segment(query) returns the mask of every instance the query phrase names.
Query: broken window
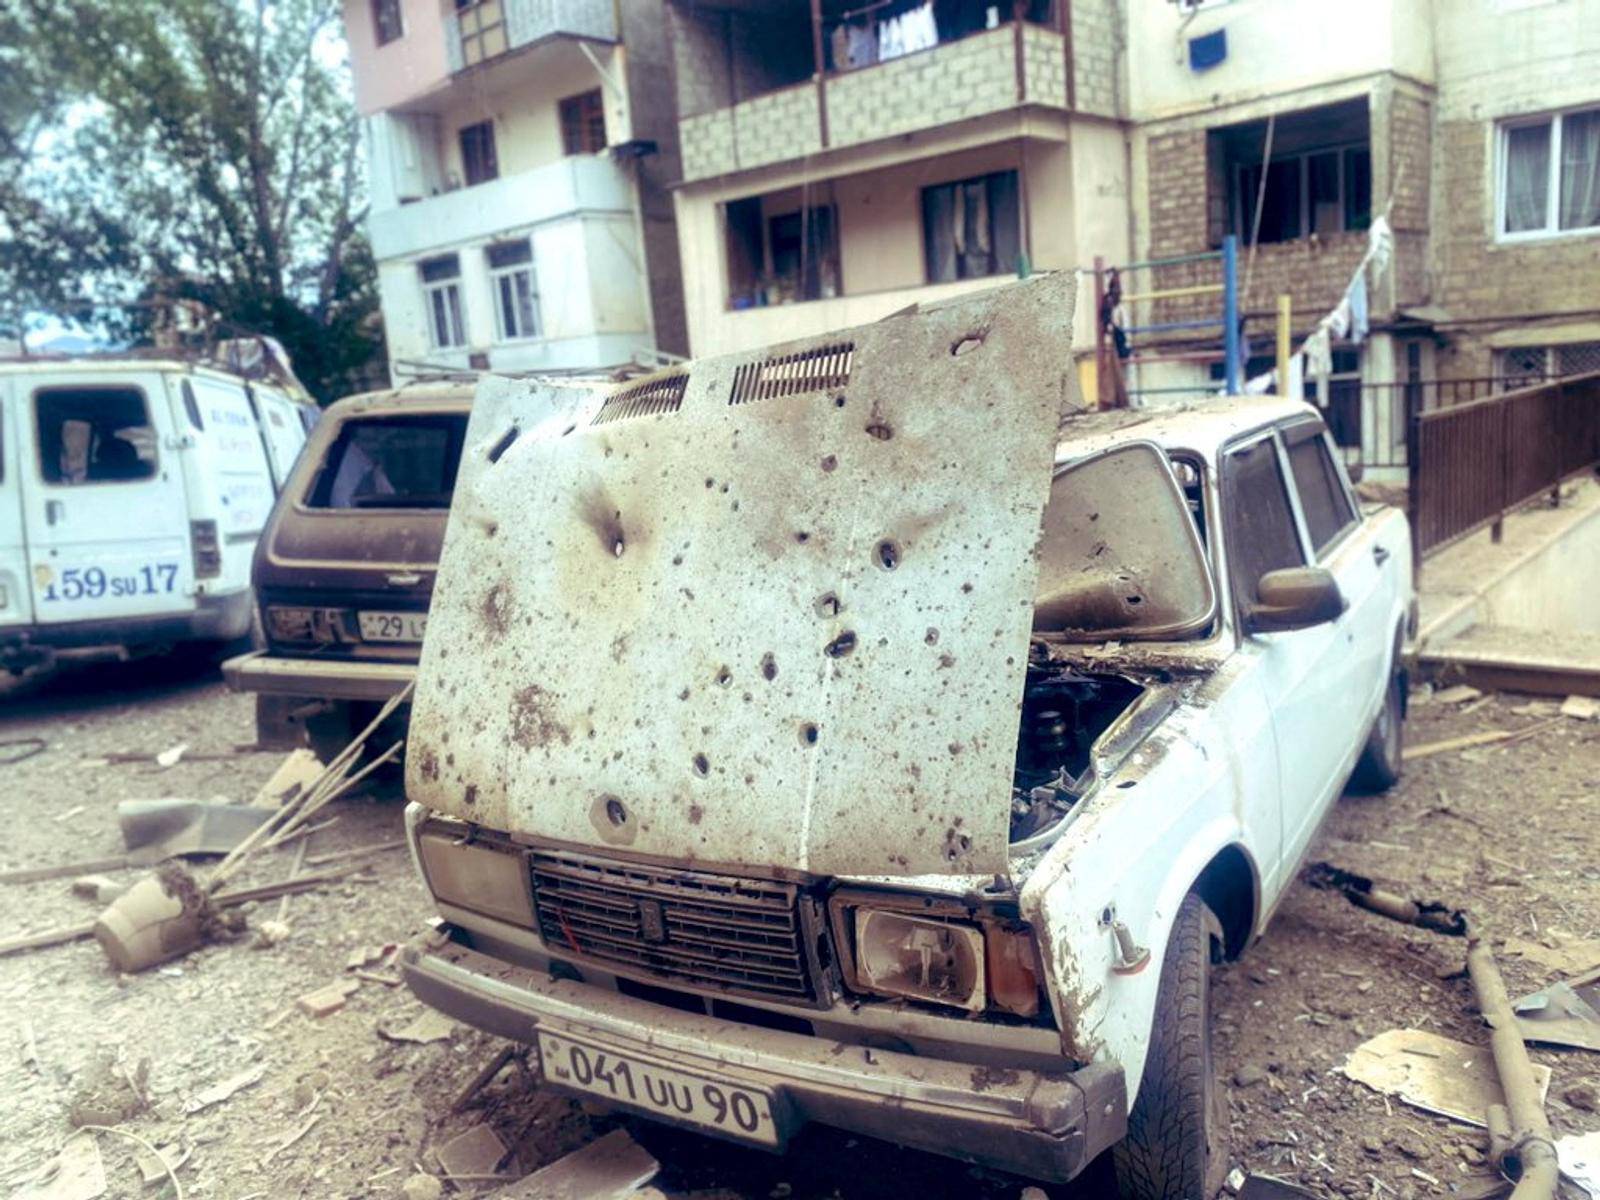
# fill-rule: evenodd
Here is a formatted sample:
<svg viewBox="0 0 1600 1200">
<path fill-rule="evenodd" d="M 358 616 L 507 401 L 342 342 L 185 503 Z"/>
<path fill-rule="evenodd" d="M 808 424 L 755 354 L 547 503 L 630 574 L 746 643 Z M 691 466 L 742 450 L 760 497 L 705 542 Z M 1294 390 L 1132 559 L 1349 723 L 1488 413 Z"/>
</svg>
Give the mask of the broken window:
<svg viewBox="0 0 1600 1200">
<path fill-rule="evenodd" d="M 1371 162 L 1367 107 L 1364 99 L 1278 116 L 1272 120 L 1270 141 L 1267 121 L 1257 121 L 1213 132 L 1211 153 L 1220 157 L 1228 204 L 1227 227 L 1247 245 L 1253 239 L 1267 243 L 1368 228 L 1371 220 Z"/>
<path fill-rule="evenodd" d="M 493 121 L 484 121 L 459 129 L 459 138 L 465 182 L 469 187 L 498 178 L 498 166 L 493 125 Z"/>
<path fill-rule="evenodd" d="M 1533 234 L 1600 227 L 1600 109 L 1590 109 L 1505 125 L 1501 130 L 1500 227 L 1502 234 Z"/>
<path fill-rule="evenodd" d="M 423 288 L 424 300 L 432 345 L 438 350 L 463 346 L 465 342 L 460 286 L 459 257 L 454 253 L 423 260 L 418 265 Z"/>
<path fill-rule="evenodd" d="M 559 102 L 559 118 L 562 132 L 563 150 L 565 155 L 592 154 L 603 150 L 607 144 L 602 93 L 599 88 L 563 99 Z"/>
<path fill-rule="evenodd" d="M 73 485 L 136 481 L 152 478 L 157 472 L 157 438 L 142 391 L 131 387 L 41 388 L 34 396 L 41 478 L 50 485 Z"/>
<path fill-rule="evenodd" d="M 922 189 L 922 209 L 927 281 L 941 282 L 1016 272 L 1021 251 L 1021 229 L 1017 171 L 1007 170 Z"/>
<path fill-rule="evenodd" d="M 403 36 L 404 32 L 401 9 L 401 0 L 370 0 L 376 45 L 382 46 Z"/>
<path fill-rule="evenodd" d="M 1314 553 L 1319 556 L 1356 522 L 1357 518 L 1319 426 L 1309 423 L 1286 431 L 1285 436 L 1291 470 Z"/>
<path fill-rule="evenodd" d="M 1132 443 L 1068 466 L 1054 479 L 1042 526 L 1034 618 L 1034 631 L 1062 635 L 1070 640 L 1103 641 L 1112 638 L 1167 638 L 1196 633 L 1210 623 L 1216 596 L 1193 516 L 1166 456 L 1151 443 Z"/>
<path fill-rule="evenodd" d="M 1230 582 L 1237 602 L 1243 611 L 1258 602 L 1258 583 L 1267 572 L 1306 565 L 1293 513 L 1278 460 L 1276 439 L 1269 435 L 1228 454 L 1223 471 L 1225 521 Z"/>
<path fill-rule="evenodd" d="M 381 508 L 449 508 L 466 428 L 466 416 L 439 415 L 424 417 L 384 417 L 348 421 L 339 432 L 308 492 L 307 507 L 322 509 Z"/>
</svg>

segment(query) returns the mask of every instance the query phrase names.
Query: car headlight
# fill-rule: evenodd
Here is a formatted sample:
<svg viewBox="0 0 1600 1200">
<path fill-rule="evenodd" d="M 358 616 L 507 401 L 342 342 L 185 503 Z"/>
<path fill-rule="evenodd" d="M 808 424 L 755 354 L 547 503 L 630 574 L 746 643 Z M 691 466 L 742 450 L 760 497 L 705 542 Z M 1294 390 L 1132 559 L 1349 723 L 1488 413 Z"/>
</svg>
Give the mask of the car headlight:
<svg viewBox="0 0 1600 1200">
<path fill-rule="evenodd" d="M 483 841 L 471 841 L 462 833 L 426 826 L 417 837 L 417 850 L 427 885 L 436 900 L 530 928 L 535 924 L 529 871 L 523 852 L 515 846 Z"/>
<path fill-rule="evenodd" d="M 906 996 L 977 1012 L 986 1008 L 984 939 L 980 930 L 969 925 L 913 917 L 892 912 L 861 908 L 855 911 L 856 970 L 859 982 L 867 989 L 889 995 Z"/>
<path fill-rule="evenodd" d="M 272 605 L 265 607 L 265 625 L 269 637 L 276 641 L 310 643 L 332 643 L 344 640 L 340 612 L 336 609 Z"/>
</svg>

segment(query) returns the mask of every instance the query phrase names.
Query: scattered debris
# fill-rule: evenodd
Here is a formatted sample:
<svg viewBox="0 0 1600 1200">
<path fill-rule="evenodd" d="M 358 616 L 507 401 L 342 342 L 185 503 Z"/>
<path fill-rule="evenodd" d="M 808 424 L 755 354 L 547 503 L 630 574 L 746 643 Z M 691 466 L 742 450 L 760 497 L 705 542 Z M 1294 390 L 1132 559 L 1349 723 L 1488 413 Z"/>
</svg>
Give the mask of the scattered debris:
<svg viewBox="0 0 1600 1200">
<path fill-rule="evenodd" d="M 227 1078 L 195 1094 L 185 1108 L 185 1113 L 191 1115 L 227 1100 L 237 1093 L 260 1082 L 265 1077 L 266 1069 L 263 1065 L 257 1065 Z"/>
<path fill-rule="evenodd" d="M 138 1153 L 135 1160 L 141 1175 L 142 1182 L 147 1185 L 169 1178 L 189 1160 L 192 1150 L 174 1143 Z"/>
<path fill-rule="evenodd" d="M 1405 748 L 1402 754 L 1403 761 L 1408 762 L 1442 753 L 1479 746 L 1525 739 L 1556 724 L 1559 718 L 1551 718 L 1525 727 L 1519 730 L 1495 730 L 1471 734 Z"/>
<path fill-rule="evenodd" d="M 313 751 L 300 747 L 289 754 L 266 783 L 261 787 L 251 802 L 252 807 L 277 809 L 305 794 L 320 779 L 326 767 Z"/>
<path fill-rule="evenodd" d="M 86 810 L 86 806 L 80 804 L 67 809 L 60 813 L 55 815 L 54 821 L 58 823 L 64 823 L 71 820 L 82 813 Z"/>
<path fill-rule="evenodd" d="M 1559 710 L 1561 715 L 1575 720 L 1594 721 L 1600 718 L 1600 699 L 1583 695 L 1569 695 L 1562 703 Z"/>
<path fill-rule="evenodd" d="M 407 1179 L 401 1190 L 406 1200 L 439 1200 L 443 1193 L 443 1187 L 439 1180 L 428 1174 L 416 1174 Z"/>
<path fill-rule="evenodd" d="M 312 1017 L 319 1018 L 329 1015 L 343 1008 L 349 996 L 359 989 L 359 981 L 346 979 L 341 979 L 301 996 L 297 1000 L 298 1006 Z"/>
<path fill-rule="evenodd" d="M 1358 1045 L 1339 1069 L 1349 1078 L 1420 1109 L 1450 1117 L 1483 1128 L 1490 1105 L 1504 1105 L 1505 1101 L 1493 1059 L 1489 1051 L 1421 1030 L 1395 1028 Z M 1534 1073 L 1541 1098 L 1547 1092 L 1551 1073 L 1549 1067 L 1535 1066 Z"/>
<path fill-rule="evenodd" d="M 74 895 L 92 900 L 101 905 L 107 905 L 124 893 L 125 887 L 103 875 L 95 875 L 78 876 L 72 881 L 71 890 Z"/>
<path fill-rule="evenodd" d="M 1437 703 L 1446 704 L 1463 704 L 1480 698 L 1484 695 L 1478 688 L 1463 684 L 1458 684 L 1433 693 L 1432 700 Z"/>
<path fill-rule="evenodd" d="M 270 817 L 269 812 L 246 805 L 169 798 L 153 800 L 130 800 L 117 803 L 117 816 L 125 847 L 131 852 L 143 851 L 146 857 L 157 855 L 156 861 L 186 855 L 227 854 L 247 838 Z"/>
<path fill-rule="evenodd" d="M 1563 1099 L 1569 1106 L 1588 1112 L 1600 1111 L 1600 1091 L 1590 1082 L 1581 1082 L 1567 1087 L 1563 1093 Z"/>
<path fill-rule="evenodd" d="M 266 919 L 257 923 L 255 927 L 256 931 L 252 946 L 258 949 L 268 949 L 286 940 L 291 935 L 291 927 L 287 922 L 274 919 Z"/>
<path fill-rule="evenodd" d="M 383 966 L 398 950 L 398 943 L 386 943 L 380 946 L 370 946 L 358 947 L 349 953 L 346 960 L 346 970 L 352 971 L 374 965 Z"/>
<path fill-rule="evenodd" d="M 1533 700 L 1514 706 L 1509 710 L 1512 714 L 1526 716 L 1546 718 L 1558 715 L 1560 711 L 1560 706 L 1557 702 L 1546 700 Z"/>
<path fill-rule="evenodd" d="M 319 1113 L 314 1113 L 305 1120 L 300 1126 L 276 1143 L 261 1160 L 263 1166 L 271 1163 L 279 1153 L 289 1148 L 302 1139 L 321 1118 L 323 1114 Z"/>
<path fill-rule="evenodd" d="M 1315 1200 L 1317 1194 L 1275 1177 L 1252 1175 L 1244 1180 L 1243 1186 L 1239 1193 L 1241 1200 Z"/>
<path fill-rule="evenodd" d="M 1235 1167 L 1229 1171 L 1224 1184 L 1229 1192 L 1237 1194 L 1242 1191 L 1246 1181 L 1246 1176 L 1242 1169 Z"/>
<path fill-rule="evenodd" d="M 1525 1041 L 1600 1051 L 1600 970 L 1571 981 L 1559 981 L 1511 1003 L 1518 1027 Z"/>
<path fill-rule="evenodd" d="M 188 748 L 187 744 L 179 743 L 155 755 L 155 762 L 160 768 L 167 769 L 176 765 L 183 757 Z"/>
<path fill-rule="evenodd" d="M 114 1051 L 103 1048 L 97 1052 L 81 1073 L 69 1109 L 69 1122 L 76 1127 L 113 1125 L 145 1111 L 150 1103 L 147 1087 L 150 1060 L 141 1058 L 131 1071 L 121 1068 Z"/>
<path fill-rule="evenodd" d="M 1356 906 L 1397 921 L 1454 937 L 1466 936 L 1467 931 L 1466 918 L 1462 912 L 1437 902 L 1410 899 L 1377 886 L 1370 878 L 1324 862 L 1314 862 L 1305 869 L 1304 878 L 1309 887 L 1324 890 L 1337 890 Z"/>
<path fill-rule="evenodd" d="M 442 1145 L 434 1153 L 446 1176 L 450 1178 L 479 1180 L 495 1176 L 508 1151 L 504 1143 L 489 1125 L 480 1123 Z"/>
<path fill-rule="evenodd" d="M 94 1200 L 106 1192 L 107 1184 L 103 1161 L 96 1141 L 93 1136 L 81 1132 L 69 1137 L 56 1157 L 41 1170 L 34 1185 L 16 1194 L 13 1200 Z"/>
<path fill-rule="evenodd" d="M 1556 1141 L 1555 1146 L 1561 1173 L 1588 1192 L 1592 1199 L 1600 1197 L 1600 1130 L 1579 1135 L 1570 1135 Z"/>
<path fill-rule="evenodd" d="M 41 1065 L 34 1028 L 31 1021 L 23 1019 L 20 1026 L 21 1064 L 36 1071 L 41 1071 Z"/>
<path fill-rule="evenodd" d="M 506 1064 L 521 1053 L 520 1048 L 514 1044 L 508 1044 L 500 1049 L 466 1086 L 457 1097 L 451 1107 L 450 1112 L 460 1112 L 499 1072 Z"/>
<path fill-rule="evenodd" d="M 1553 975 L 1565 978 L 1587 973 L 1600 967 L 1600 940 L 1562 939 L 1547 929 L 1543 943 L 1517 938 L 1506 938 L 1502 944 L 1502 953 L 1507 956 L 1524 958 L 1540 966 Z"/>
<path fill-rule="evenodd" d="M 0 751 L 5 751 L 0 757 L 0 765 L 14 765 L 43 752 L 48 747 L 45 738 L 34 736 L 0 740 Z"/>
<path fill-rule="evenodd" d="M 453 1034 L 455 1023 L 449 1018 L 433 1009 L 425 1009 L 422 1013 L 403 1025 L 393 1028 L 378 1027 L 378 1034 L 388 1041 L 424 1044 L 436 1041 L 448 1040 Z"/>
<path fill-rule="evenodd" d="M 494 1193 L 495 1200 L 607 1200 L 624 1198 L 649 1183 L 659 1170 L 659 1163 L 624 1130 L 617 1129 L 527 1176 L 515 1184 Z"/>
</svg>

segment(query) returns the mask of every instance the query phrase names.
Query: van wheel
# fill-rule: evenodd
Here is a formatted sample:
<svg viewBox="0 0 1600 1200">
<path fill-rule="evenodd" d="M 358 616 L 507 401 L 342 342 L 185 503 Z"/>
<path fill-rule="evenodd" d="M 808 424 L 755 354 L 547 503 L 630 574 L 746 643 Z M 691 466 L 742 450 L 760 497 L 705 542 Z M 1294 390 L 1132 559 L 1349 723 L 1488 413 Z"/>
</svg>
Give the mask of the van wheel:
<svg viewBox="0 0 1600 1200">
<path fill-rule="evenodd" d="M 1188 894 L 1180 907 L 1164 957 L 1149 1048 L 1138 1094 L 1129 1116 L 1127 1138 L 1113 1149 L 1121 1196 L 1126 1200 L 1209 1200 L 1222 1188 L 1228 1163 L 1226 1120 L 1214 1075 L 1211 1047 L 1210 981 L 1213 940 L 1220 940 L 1220 924 L 1198 895 Z"/>
<path fill-rule="evenodd" d="M 1381 709 L 1369 733 L 1368 739 L 1351 777 L 1351 785 L 1358 791 L 1369 794 L 1385 793 L 1400 781 L 1403 763 L 1404 725 L 1408 675 L 1398 659 L 1392 672 Z"/>
</svg>

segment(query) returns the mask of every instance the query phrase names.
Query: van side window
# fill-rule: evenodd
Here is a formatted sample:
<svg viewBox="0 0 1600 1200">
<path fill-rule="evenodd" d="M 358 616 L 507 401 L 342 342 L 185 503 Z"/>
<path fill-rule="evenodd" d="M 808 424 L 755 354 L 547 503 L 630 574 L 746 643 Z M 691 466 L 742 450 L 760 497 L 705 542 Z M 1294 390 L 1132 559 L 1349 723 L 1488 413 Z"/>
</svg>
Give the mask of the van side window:
<svg viewBox="0 0 1600 1200">
<path fill-rule="evenodd" d="M 1276 439 L 1269 436 L 1227 455 L 1223 476 L 1229 574 L 1236 601 L 1243 609 L 1258 600 L 1257 586 L 1262 575 L 1274 570 L 1306 565 L 1297 529 L 1276 452 Z"/>
<path fill-rule="evenodd" d="M 64 486 L 137 481 L 152 478 L 157 472 L 157 436 L 142 392 L 124 387 L 41 388 L 34 396 L 41 475 L 45 483 Z"/>
<path fill-rule="evenodd" d="M 1319 426 L 1308 424 L 1284 431 L 1284 436 L 1294 480 L 1314 551 L 1318 555 L 1356 522 L 1357 517 L 1336 469 Z"/>
</svg>

